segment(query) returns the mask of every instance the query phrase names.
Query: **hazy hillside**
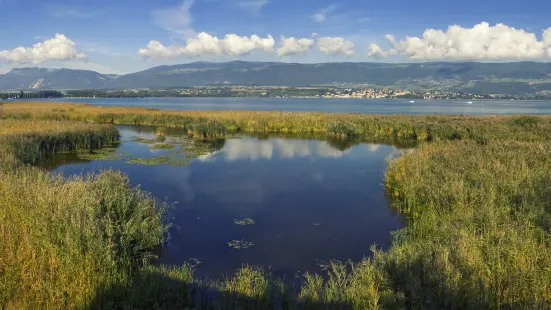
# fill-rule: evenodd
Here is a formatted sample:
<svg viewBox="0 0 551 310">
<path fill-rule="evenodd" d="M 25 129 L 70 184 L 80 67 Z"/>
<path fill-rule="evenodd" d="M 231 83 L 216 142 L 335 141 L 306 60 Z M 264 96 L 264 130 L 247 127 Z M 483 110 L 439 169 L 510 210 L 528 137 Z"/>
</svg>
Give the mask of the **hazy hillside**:
<svg viewBox="0 0 551 310">
<path fill-rule="evenodd" d="M 92 71 L 82 70 L 60 69 L 28 68 L 14 69 L 4 75 L 0 75 L 0 89 L 81 89 L 102 88 L 109 87 L 108 83 L 112 78 L 102 74 Z"/>
<path fill-rule="evenodd" d="M 144 71 L 120 76 L 100 74 L 92 71 L 61 69 L 57 70 L 33 68 L 15 69 L 4 75 L 0 75 L 0 89 L 27 89 L 79 89 L 102 88 L 120 89 L 125 88 L 163 88 L 193 86 L 214 85 L 247 84 L 285 86 L 326 85 L 351 86 L 361 84 L 367 84 L 373 86 L 387 86 L 404 89 L 432 89 L 484 93 L 531 94 L 546 90 L 551 90 L 551 63 L 526 62 L 504 63 L 419 63 L 397 64 L 375 63 L 332 63 L 310 64 L 235 61 L 224 63 L 199 62 L 179 65 L 155 67 Z"/>
</svg>

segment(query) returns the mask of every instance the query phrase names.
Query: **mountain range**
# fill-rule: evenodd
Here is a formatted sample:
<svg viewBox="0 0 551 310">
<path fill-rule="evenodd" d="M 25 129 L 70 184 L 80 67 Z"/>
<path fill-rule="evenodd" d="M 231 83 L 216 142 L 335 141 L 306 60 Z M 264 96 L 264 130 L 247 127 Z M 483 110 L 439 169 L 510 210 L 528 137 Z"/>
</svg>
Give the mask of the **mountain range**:
<svg viewBox="0 0 551 310">
<path fill-rule="evenodd" d="M 399 63 L 329 63 L 307 64 L 294 63 L 233 61 L 222 63 L 199 62 L 177 65 L 155 67 L 144 71 L 123 75 L 108 75 L 86 70 L 31 68 L 18 68 L 0 76 L 0 89 L 26 90 L 34 89 L 117 89 L 156 88 L 170 88 L 196 86 L 251 85 L 278 86 L 317 86 L 322 85 L 346 87 L 391 87 L 399 89 L 413 89 L 418 90 L 429 89 L 460 92 L 513 94 L 517 95 L 543 93 L 551 93 L 551 63 L 531 62 L 489 63 L 463 62 Z"/>
</svg>

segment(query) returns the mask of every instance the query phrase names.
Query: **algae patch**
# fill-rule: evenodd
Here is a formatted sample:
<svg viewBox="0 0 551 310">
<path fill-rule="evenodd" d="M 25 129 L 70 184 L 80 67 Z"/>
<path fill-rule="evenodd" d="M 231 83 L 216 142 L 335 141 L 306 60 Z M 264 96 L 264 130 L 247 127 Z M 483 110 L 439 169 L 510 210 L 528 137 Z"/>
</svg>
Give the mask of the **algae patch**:
<svg viewBox="0 0 551 310">
<path fill-rule="evenodd" d="M 229 247 L 235 249 L 247 249 L 254 246 L 254 243 L 243 240 L 233 240 L 230 242 L 228 242 Z"/>
<path fill-rule="evenodd" d="M 245 219 L 238 220 L 234 220 L 234 223 L 237 225 L 245 226 L 250 225 L 254 225 L 255 223 L 256 222 L 252 219 L 248 218 L 243 218 Z"/>
</svg>

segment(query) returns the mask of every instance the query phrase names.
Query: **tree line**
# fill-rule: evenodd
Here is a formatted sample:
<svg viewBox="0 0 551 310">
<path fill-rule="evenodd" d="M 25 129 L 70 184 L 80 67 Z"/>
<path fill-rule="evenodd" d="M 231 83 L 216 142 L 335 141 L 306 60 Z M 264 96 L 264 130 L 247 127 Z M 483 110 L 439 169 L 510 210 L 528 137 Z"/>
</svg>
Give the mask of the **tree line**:
<svg viewBox="0 0 551 310">
<path fill-rule="evenodd" d="M 50 98 L 61 98 L 65 96 L 62 92 L 55 90 L 43 90 L 41 91 L 26 92 L 22 91 L 16 92 L 12 91 L 4 92 L 0 92 L 0 99 L 4 100 L 11 99 L 27 99 Z"/>
</svg>

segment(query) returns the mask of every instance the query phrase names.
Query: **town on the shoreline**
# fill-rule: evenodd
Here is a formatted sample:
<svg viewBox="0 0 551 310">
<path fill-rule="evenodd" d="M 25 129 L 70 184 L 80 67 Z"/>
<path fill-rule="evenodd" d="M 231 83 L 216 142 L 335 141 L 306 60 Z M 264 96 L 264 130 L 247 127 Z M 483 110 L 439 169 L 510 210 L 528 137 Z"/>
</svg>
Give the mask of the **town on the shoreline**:
<svg viewBox="0 0 551 310">
<path fill-rule="evenodd" d="M 309 86 L 303 87 L 269 86 L 202 86 L 200 87 L 172 88 L 168 89 L 133 89 L 111 90 L 96 89 L 88 90 L 40 90 L 24 91 L 20 90 L 0 91 L 0 100 L 44 98 L 135 98 L 158 97 L 254 97 L 277 98 L 328 98 L 351 99 L 452 99 L 479 100 L 542 100 L 551 99 L 551 95 L 538 94 L 530 95 L 482 94 L 444 91 L 438 90 L 400 90 L 389 88 L 346 88 Z"/>
</svg>

